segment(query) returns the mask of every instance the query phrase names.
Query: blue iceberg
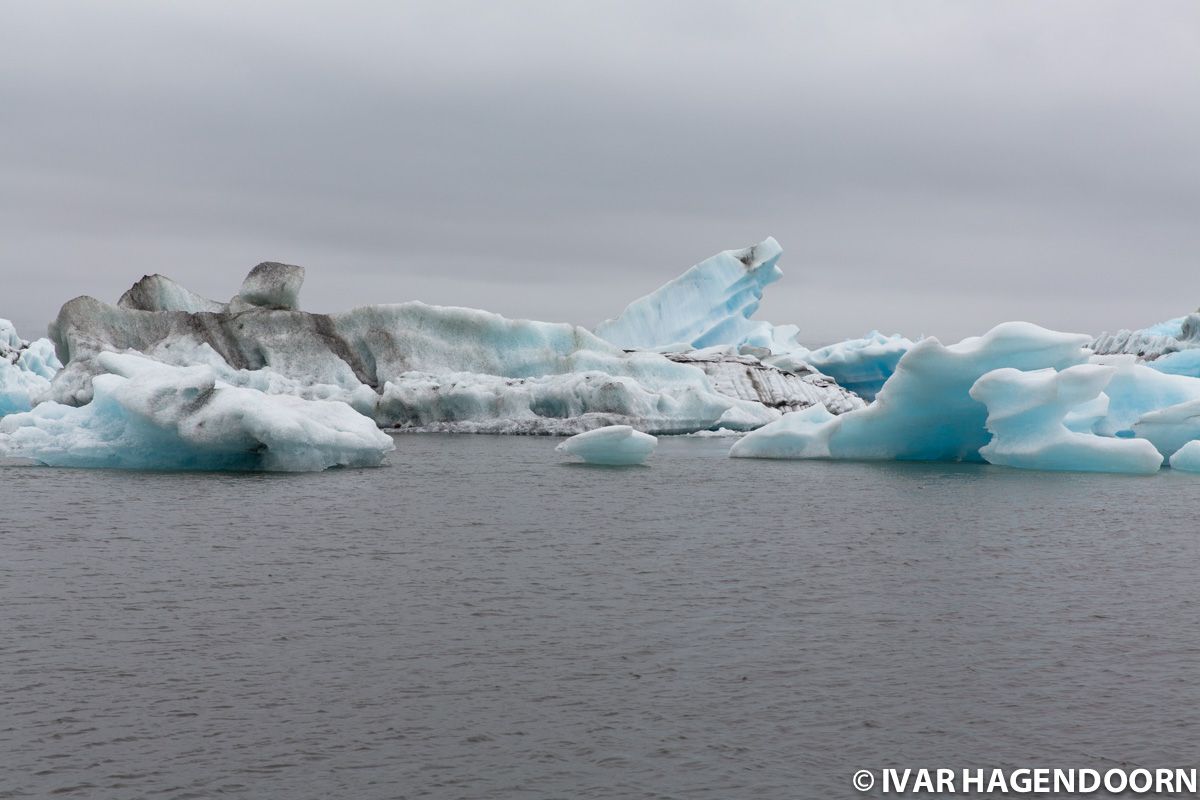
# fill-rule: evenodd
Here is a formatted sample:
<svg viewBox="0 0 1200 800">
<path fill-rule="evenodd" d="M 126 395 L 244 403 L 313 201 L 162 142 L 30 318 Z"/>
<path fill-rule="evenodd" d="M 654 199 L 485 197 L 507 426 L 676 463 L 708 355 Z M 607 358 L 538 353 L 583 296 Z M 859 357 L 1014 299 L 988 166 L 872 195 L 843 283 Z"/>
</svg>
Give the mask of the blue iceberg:
<svg viewBox="0 0 1200 800">
<path fill-rule="evenodd" d="M 982 337 L 973 337 L 947 347 L 931 336 L 918 342 L 899 359 L 894 375 L 886 382 L 871 406 L 834 417 L 813 409 L 786 416 L 747 435 L 731 448 L 732 457 L 773 458 L 818 458 L 981 461 L 980 449 L 990 441 L 986 406 L 969 395 L 972 385 L 987 372 L 1006 367 L 1022 370 L 1061 369 L 1086 362 L 1090 354 L 1083 347 L 1091 341 L 1090 336 L 1053 332 L 1027 322 L 1004 322 Z"/>
<path fill-rule="evenodd" d="M 1159 470 L 1164 458 L 1151 442 L 1140 439 L 1102 437 L 1086 431 L 1089 422 L 1093 423 L 1105 413 L 1103 391 L 1116 371 L 1114 367 L 1083 363 L 1058 371 L 1051 369 L 1024 371 L 1009 368 L 994 370 L 982 376 L 970 390 L 970 396 L 987 406 L 986 426 L 994 437 L 979 452 L 989 463 L 1029 469 L 1151 474 Z M 1068 417 L 1079 408 L 1089 409 L 1086 413 L 1076 413 L 1075 426 L 1068 425 Z"/>
</svg>

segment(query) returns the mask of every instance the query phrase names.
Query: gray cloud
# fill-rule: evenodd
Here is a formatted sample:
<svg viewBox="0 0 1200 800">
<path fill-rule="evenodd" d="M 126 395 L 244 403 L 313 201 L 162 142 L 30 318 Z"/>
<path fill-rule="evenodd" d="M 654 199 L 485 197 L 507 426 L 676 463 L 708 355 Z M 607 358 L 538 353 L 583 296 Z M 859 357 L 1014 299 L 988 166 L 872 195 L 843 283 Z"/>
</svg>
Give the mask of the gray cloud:
<svg viewBox="0 0 1200 800">
<path fill-rule="evenodd" d="M 326 311 L 369 302 L 415 299 L 486 307 L 510 315 L 593 323 L 713 252 L 774 235 L 783 243 L 785 280 L 772 289 L 759 316 L 800 325 L 815 343 L 874 328 L 957 338 L 1013 317 L 1086 332 L 1151 322 L 1200 305 L 1200 225 L 1200 7 L 1188 2 L 953 2 L 911 3 L 463 3 L 333 3 L 8 4 L 0 12 L 0 265 L 6 289 L 0 311 L 32 336 L 68 297 L 84 292 L 112 300 L 143 272 L 164 271 L 200 292 L 226 298 L 252 264 L 272 258 L 309 266 L 304 305 Z"/>
</svg>

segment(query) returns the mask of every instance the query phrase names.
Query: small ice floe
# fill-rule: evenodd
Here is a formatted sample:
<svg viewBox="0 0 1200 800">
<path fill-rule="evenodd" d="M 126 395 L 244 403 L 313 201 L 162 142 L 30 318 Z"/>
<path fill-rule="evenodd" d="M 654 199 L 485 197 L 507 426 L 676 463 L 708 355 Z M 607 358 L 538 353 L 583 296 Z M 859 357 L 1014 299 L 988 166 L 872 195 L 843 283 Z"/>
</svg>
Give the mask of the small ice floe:
<svg viewBox="0 0 1200 800">
<path fill-rule="evenodd" d="M 608 465 L 641 465 L 653 452 L 657 444 L 657 437 L 635 430 L 629 425 L 613 425 L 586 432 L 572 437 L 556 446 L 557 451 L 579 456 L 586 463 Z"/>
</svg>

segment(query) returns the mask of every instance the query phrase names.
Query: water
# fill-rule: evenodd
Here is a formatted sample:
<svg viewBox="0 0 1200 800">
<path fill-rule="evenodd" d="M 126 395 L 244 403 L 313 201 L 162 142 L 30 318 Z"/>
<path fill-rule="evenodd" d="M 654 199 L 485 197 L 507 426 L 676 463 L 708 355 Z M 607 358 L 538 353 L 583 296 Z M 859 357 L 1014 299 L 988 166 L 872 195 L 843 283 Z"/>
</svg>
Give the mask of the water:
<svg viewBox="0 0 1200 800">
<path fill-rule="evenodd" d="M 665 439 L 648 468 L 619 469 L 566 465 L 542 438 L 404 436 L 389 468 L 310 475 L 201 475 L 0 468 L 0 797 L 177 798 L 857 798 L 849 778 L 858 767 L 1193 766 L 1200 731 L 1197 478 L 1168 472 L 1151 478 L 1032 473 L 985 466 L 744 461 L 725 458 L 728 440 Z"/>
</svg>

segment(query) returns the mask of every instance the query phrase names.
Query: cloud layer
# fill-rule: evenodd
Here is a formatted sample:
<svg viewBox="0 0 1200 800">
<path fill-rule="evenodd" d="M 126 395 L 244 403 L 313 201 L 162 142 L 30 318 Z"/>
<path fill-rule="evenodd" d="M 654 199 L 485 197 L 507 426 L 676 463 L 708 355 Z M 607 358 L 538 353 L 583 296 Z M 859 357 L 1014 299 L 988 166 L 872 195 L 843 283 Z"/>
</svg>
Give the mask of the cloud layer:
<svg viewBox="0 0 1200 800">
<path fill-rule="evenodd" d="M 228 297 L 254 262 L 279 259 L 308 266 L 304 307 L 321 310 L 408 299 L 485 307 L 510 315 L 594 323 L 711 253 L 775 235 L 784 246 L 784 281 L 773 288 L 760 316 L 801 325 L 815 344 L 877 328 L 953 339 L 1014 317 L 1084 332 L 1147 323 L 1200 306 L 1200 6 L 1190 2 L 949 2 L 908 3 L 515 3 L 296 3 L 30 3 L 0 5 L 0 267 L 6 289 L 0 311 L 33 336 L 69 297 L 85 292 L 113 300 L 142 273 L 163 272 L 213 297 Z"/>
</svg>

